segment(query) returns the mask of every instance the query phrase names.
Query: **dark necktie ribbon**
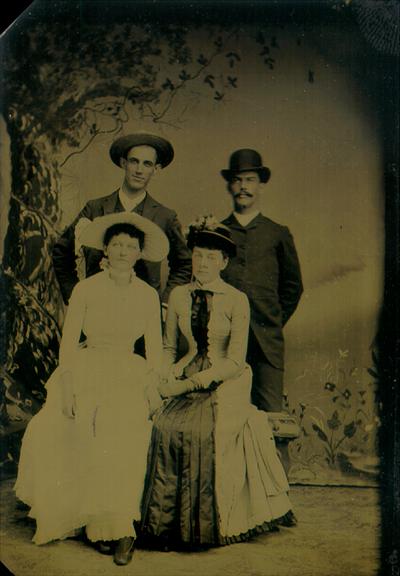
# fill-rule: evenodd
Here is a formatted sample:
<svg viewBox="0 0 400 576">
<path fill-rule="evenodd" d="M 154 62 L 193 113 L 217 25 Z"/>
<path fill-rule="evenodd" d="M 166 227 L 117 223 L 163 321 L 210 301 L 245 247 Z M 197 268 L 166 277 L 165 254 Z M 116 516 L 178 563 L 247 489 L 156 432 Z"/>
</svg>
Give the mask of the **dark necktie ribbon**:
<svg viewBox="0 0 400 576">
<path fill-rule="evenodd" d="M 208 343 L 207 340 L 209 316 L 210 316 L 210 309 L 209 302 L 214 293 L 208 290 L 196 289 L 192 291 L 192 307 L 191 322 L 192 332 L 198 347 L 198 351 L 200 354 L 206 352 Z"/>
</svg>

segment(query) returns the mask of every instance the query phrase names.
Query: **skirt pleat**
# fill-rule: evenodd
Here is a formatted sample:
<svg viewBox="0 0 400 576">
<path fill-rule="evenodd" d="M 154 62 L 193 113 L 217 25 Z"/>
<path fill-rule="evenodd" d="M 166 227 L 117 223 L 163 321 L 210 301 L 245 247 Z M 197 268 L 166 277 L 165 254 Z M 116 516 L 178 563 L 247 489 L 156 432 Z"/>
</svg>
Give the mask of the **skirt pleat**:
<svg viewBox="0 0 400 576">
<path fill-rule="evenodd" d="M 154 421 L 142 507 L 142 525 L 144 534 L 150 537 L 157 537 L 175 542 L 190 543 L 201 545 L 217 544 L 218 528 L 216 524 L 216 509 L 213 467 L 215 451 L 213 433 L 215 426 L 215 415 L 212 393 L 194 393 L 172 399 Z"/>
<path fill-rule="evenodd" d="M 218 390 L 193 392 L 169 400 L 155 417 L 148 459 L 148 466 L 142 505 L 142 536 L 149 546 L 187 549 L 223 545 L 248 539 L 259 533 L 276 529 L 277 523 L 290 512 L 291 506 L 287 493 L 289 488 L 285 474 L 277 453 L 267 415 L 251 405 L 246 396 L 251 374 L 247 371 L 240 380 L 225 381 Z"/>
</svg>

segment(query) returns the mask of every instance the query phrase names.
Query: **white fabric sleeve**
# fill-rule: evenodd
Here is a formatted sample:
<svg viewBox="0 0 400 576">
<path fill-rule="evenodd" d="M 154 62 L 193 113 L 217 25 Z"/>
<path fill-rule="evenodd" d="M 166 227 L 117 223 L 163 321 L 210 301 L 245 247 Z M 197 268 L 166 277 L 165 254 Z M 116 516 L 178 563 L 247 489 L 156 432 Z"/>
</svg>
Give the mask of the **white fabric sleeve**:
<svg viewBox="0 0 400 576">
<path fill-rule="evenodd" d="M 70 298 L 62 332 L 62 337 L 60 345 L 59 358 L 59 366 L 62 371 L 67 371 L 73 362 L 75 355 L 79 348 L 79 342 L 87 305 L 84 284 L 80 281 L 74 288 Z"/>
<path fill-rule="evenodd" d="M 177 354 L 179 330 L 178 323 L 177 305 L 179 294 L 179 289 L 175 288 L 171 292 L 169 297 L 167 313 L 164 332 L 164 367 L 169 367 L 173 365 L 176 359 Z"/>
<path fill-rule="evenodd" d="M 144 335 L 145 341 L 146 359 L 149 365 L 149 369 L 159 373 L 162 367 L 163 355 L 162 341 L 161 324 L 161 307 L 159 297 L 155 289 L 150 289 L 145 303 L 147 319 L 145 332 Z"/>
</svg>

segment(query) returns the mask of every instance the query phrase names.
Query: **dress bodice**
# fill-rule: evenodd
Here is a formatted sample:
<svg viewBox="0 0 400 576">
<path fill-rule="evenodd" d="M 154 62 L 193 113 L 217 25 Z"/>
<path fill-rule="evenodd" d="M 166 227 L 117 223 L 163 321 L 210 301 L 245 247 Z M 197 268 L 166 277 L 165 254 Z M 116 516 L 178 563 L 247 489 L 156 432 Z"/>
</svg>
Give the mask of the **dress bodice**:
<svg viewBox="0 0 400 576">
<path fill-rule="evenodd" d="M 249 321 L 249 305 L 246 295 L 221 280 L 205 287 L 212 294 L 207 296 L 207 310 L 208 318 L 206 335 L 204 329 L 199 329 L 193 318 L 193 311 L 198 320 L 201 316 L 196 311 L 196 300 L 192 295 L 195 288 L 192 284 L 176 287 L 171 293 L 165 330 L 164 347 L 164 356 L 166 365 L 174 365 L 173 369 L 176 376 L 181 376 L 186 368 L 199 354 L 208 360 L 206 368 L 203 363 L 202 370 L 198 374 L 207 386 L 213 381 L 219 382 L 240 372 L 244 368 L 247 346 L 247 340 Z M 179 333 L 184 336 L 188 344 L 188 351 L 185 356 L 176 362 L 177 356 Z"/>
<path fill-rule="evenodd" d="M 183 373 L 183 377 L 190 377 L 212 366 L 208 354 L 208 327 L 212 305 L 213 291 L 194 289 L 191 293 L 192 302 L 191 307 L 191 331 L 197 347 L 197 353 L 184 368 Z"/>
<path fill-rule="evenodd" d="M 213 293 L 209 291 L 197 289 L 191 292 L 192 301 L 191 312 L 191 328 L 193 336 L 196 342 L 198 354 L 202 355 L 207 354 L 208 342 L 208 326 L 212 302 Z"/>
<path fill-rule="evenodd" d="M 161 343 L 160 305 L 157 291 L 135 276 L 127 286 L 120 287 L 110 278 L 108 272 L 104 271 L 82 281 L 77 284 L 72 294 L 63 330 L 63 336 L 60 349 L 60 365 L 66 365 L 73 360 L 73 355 L 77 350 L 81 331 L 85 334 L 87 347 L 94 348 L 114 348 L 131 352 L 137 339 L 144 335 L 146 340 L 146 357 L 154 364 L 160 364 L 162 354 Z"/>
</svg>

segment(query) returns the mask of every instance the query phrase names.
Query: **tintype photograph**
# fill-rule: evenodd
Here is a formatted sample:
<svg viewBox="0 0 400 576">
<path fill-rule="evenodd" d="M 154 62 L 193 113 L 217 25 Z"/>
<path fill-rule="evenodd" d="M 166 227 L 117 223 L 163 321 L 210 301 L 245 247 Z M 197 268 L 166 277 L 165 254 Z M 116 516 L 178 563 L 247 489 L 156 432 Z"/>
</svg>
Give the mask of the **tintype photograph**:
<svg viewBox="0 0 400 576">
<path fill-rule="evenodd" d="M 1 32 L 0 198 L 1 314 L 0 430 L 1 560 L 4 571 L 19 576 L 106 576 L 123 573 L 141 576 L 352 576 L 399 575 L 398 493 L 399 231 L 398 148 L 399 114 L 399 4 L 394 0 L 244 1 L 34 0 Z"/>
</svg>

